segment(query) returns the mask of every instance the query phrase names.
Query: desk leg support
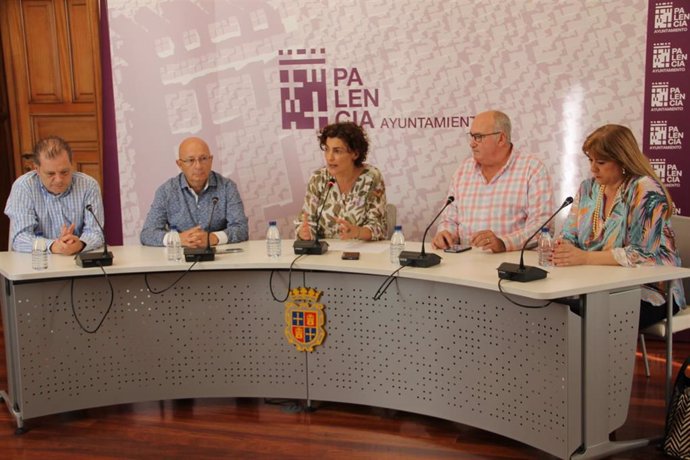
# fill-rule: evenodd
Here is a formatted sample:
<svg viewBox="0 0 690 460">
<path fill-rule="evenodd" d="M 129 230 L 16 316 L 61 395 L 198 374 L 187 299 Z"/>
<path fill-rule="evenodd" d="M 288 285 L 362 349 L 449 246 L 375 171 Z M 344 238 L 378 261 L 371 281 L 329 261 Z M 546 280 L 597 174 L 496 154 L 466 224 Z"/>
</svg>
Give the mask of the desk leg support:
<svg viewBox="0 0 690 460">
<path fill-rule="evenodd" d="M 10 394 L 15 395 L 18 387 L 17 379 L 16 377 L 18 366 L 15 350 L 17 346 L 16 317 L 16 312 L 15 308 L 10 308 L 14 303 L 14 291 L 13 284 L 4 278 L 0 277 L 1 284 L 0 285 L 0 305 L 2 308 L 2 319 L 4 330 L 8 390 L 4 391 L 0 390 L 0 397 L 5 403 L 10 414 L 14 417 L 17 427 L 14 434 L 23 434 L 25 431 L 22 413 L 19 410 L 15 400 L 9 397 Z"/>
<path fill-rule="evenodd" d="M 583 371 L 582 380 L 582 422 L 583 444 L 580 450 L 572 455 L 571 459 L 593 459 L 606 457 L 616 453 L 650 445 L 650 439 L 642 439 L 626 441 L 610 441 L 608 413 L 609 402 L 608 385 L 601 383 L 608 380 L 602 377 L 609 375 L 609 330 L 611 294 L 607 292 L 600 292 L 587 295 L 582 313 L 583 317 L 582 338 L 582 367 Z M 639 288 L 636 296 L 633 290 L 627 301 L 639 302 Z"/>
<path fill-rule="evenodd" d="M 12 405 L 12 403 L 8 395 L 5 391 L 0 391 L 0 397 L 5 403 L 10 413 L 15 419 L 17 427 L 15 431 L 16 435 L 24 434 L 27 430 L 25 429 L 23 419 L 21 415 Z"/>
</svg>

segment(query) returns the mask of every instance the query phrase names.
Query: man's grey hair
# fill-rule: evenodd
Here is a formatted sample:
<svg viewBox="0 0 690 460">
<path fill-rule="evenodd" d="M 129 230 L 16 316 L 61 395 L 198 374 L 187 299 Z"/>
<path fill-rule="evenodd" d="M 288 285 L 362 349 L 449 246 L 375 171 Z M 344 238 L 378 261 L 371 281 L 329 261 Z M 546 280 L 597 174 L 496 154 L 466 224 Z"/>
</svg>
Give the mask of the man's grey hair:
<svg viewBox="0 0 690 460">
<path fill-rule="evenodd" d="M 494 127 L 495 131 L 500 131 L 504 133 L 508 142 L 511 143 L 511 122 L 509 117 L 505 113 L 498 111 L 493 111 L 494 119 Z"/>
</svg>

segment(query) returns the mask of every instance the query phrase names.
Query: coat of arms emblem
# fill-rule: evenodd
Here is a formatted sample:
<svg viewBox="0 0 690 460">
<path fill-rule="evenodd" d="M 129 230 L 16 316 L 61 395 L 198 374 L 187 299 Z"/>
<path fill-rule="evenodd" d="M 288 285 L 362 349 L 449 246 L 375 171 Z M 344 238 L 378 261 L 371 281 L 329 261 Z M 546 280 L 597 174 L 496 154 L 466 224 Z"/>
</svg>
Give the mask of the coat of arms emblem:
<svg viewBox="0 0 690 460">
<path fill-rule="evenodd" d="M 313 351 L 314 347 L 321 344 L 325 338 L 326 332 L 324 328 L 325 316 L 323 310 L 325 305 L 317 303 L 322 293 L 312 288 L 298 287 L 291 290 L 288 299 L 285 303 L 285 334 L 289 342 L 296 346 L 298 351 Z"/>
</svg>

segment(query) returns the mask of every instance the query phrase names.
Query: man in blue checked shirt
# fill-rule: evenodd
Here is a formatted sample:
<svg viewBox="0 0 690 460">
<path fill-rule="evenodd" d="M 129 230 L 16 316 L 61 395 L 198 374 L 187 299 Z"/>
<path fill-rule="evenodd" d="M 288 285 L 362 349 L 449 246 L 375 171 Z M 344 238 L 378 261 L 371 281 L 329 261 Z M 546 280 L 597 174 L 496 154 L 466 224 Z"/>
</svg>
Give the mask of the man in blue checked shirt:
<svg viewBox="0 0 690 460">
<path fill-rule="evenodd" d="M 35 169 L 19 177 L 14 183 L 5 208 L 5 213 L 10 219 L 11 249 L 20 252 L 31 252 L 33 243 L 37 233 L 42 232 L 47 241 L 48 248 L 51 253 L 71 255 L 84 251 L 89 251 L 101 247 L 104 241 L 103 234 L 93 216 L 85 208 L 89 204 L 102 224 L 103 222 L 103 205 L 99 187 L 96 180 L 85 174 L 72 171 L 72 150 L 65 140 L 56 136 L 50 136 L 38 142 L 33 151 L 33 160 Z"/>
<path fill-rule="evenodd" d="M 191 137 L 182 141 L 179 147 L 177 165 L 181 169 L 181 173 L 162 184 L 155 193 L 154 199 L 140 235 L 141 244 L 152 246 L 164 246 L 166 234 L 172 226 L 177 227 L 183 247 L 206 248 L 208 237 L 211 245 L 240 242 L 248 240 L 248 221 L 244 211 L 242 201 L 235 182 L 211 170 L 213 157 L 206 142 L 197 137 Z M 217 198 L 217 203 L 212 216 L 213 198 Z M 211 218 L 210 228 L 206 228 L 209 222 Z"/>
</svg>

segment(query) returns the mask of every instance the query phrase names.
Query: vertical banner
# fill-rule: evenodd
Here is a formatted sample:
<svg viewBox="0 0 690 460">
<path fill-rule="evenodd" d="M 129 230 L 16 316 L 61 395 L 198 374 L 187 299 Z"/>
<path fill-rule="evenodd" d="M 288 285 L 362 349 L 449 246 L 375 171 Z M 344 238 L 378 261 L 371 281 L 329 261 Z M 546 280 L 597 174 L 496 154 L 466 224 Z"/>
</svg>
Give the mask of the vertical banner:
<svg viewBox="0 0 690 460">
<path fill-rule="evenodd" d="M 690 0 L 650 0 L 649 6 L 646 63 L 643 148 L 657 174 L 669 190 L 675 203 L 677 214 L 690 215 L 690 178 L 684 178 L 684 171 L 690 171 L 690 139 L 684 139 L 685 134 L 690 132 L 690 113 L 686 108 L 686 95 L 690 93 L 690 74 L 687 70 L 690 47 L 690 34 L 687 29 L 690 18 Z"/>
</svg>

